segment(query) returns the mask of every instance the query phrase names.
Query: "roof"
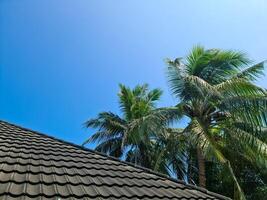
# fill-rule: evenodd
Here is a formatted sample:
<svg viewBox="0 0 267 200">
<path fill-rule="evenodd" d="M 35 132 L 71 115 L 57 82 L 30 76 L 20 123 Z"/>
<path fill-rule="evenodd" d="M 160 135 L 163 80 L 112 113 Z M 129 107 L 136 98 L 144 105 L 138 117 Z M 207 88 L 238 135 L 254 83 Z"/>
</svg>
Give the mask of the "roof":
<svg viewBox="0 0 267 200">
<path fill-rule="evenodd" d="M 137 167 L 133 165 L 88 149 L 24 128 L 0 120 L 0 199 L 7 199 L 9 200 L 18 199 L 110 199 L 205 199 L 230 199 L 201 188 L 190 185 L 186 185 L 184 182 L 175 180 L 141 167 Z"/>
</svg>

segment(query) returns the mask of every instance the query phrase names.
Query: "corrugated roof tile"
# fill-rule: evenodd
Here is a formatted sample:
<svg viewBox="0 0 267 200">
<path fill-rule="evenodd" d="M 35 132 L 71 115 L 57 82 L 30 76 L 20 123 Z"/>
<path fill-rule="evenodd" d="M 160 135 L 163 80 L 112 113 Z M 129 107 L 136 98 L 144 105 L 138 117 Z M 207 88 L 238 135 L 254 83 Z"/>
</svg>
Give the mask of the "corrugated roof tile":
<svg viewBox="0 0 267 200">
<path fill-rule="evenodd" d="M 35 200 L 91 199 L 155 199 L 201 199 L 205 200 L 210 199 L 230 199 L 219 195 L 214 194 L 200 188 L 190 186 L 178 181 L 170 179 L 163 175 L 155 173 L 150 170 L 135 166 L 101 154 L 55 138 L 2 121 L 0 121 L 0 199 L 16 200 L 21 199 L 30 200 L 37 199 Z"/>
</svg>

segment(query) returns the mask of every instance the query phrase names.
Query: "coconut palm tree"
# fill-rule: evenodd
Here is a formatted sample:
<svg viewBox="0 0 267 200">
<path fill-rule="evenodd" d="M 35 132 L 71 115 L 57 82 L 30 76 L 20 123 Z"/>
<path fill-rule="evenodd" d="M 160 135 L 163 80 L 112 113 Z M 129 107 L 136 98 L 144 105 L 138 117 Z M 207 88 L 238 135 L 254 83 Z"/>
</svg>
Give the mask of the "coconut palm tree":
<svg viewBox="0 0 267 200">
<path fill-rule="evenodd" d="M 175 109 L 157 109 L 156 104 L 163 92 L 159 89 L 149 90 L 148 85 L 144 84 L 145 85 L 138 85 L 132 89 L 123 85 L 119 85 L 120 91 L 118 95 L 119 99 L 119 104 L 122 116 L 120 116 L 111 112 L 103 112 L 98 114 L 97 118 L 88 120 L 85 124 L 87 128 L 93 128 L 98 130 L 83 144 L 90 143 L 97 143 L 96 150 L 118 158 L 125 157 L 125 160 L 148 168 L 154 168 L 162 172 L 168 174 L 168 166 L 164 164 L 165 160 L 159 159 L 155 163 L 156 157 L 158 152 L 167 145 L 170 146 L 167 143 L 174 134 L 175 130 L 170 131 L 171 129 L 167 128 L 166 124 L 163 124 L 163 118 L 166 119 L 175 118 L 178 114 Z M 165 134 L 165 136 L 158 137 L 160 132 Z M 156 168 L 152 166 L 154 165 L 158 166 Z"/>
<path fill-rule="evenodd" d="M 183 133 L 197 149 L 199 184 L 202 188 L 206 186 L 205 169 L 205 160 L 215 159 L 227 167 L 235 183 L 235 199 L 245 199 L 243 192 L 236 178 L 231 165 L 230 155 L 235 155 L 235 159 L 239 156 L 266 168 L 267 150 L 267 137 L 264 133 L 267 122 L 267 95 L 266 90 L 256 86 L 254 82 L 263 72 L 264 62 L 251 66 L 251 62 L 245 54 L 237 51 L 227 51 L 216 49 L 209 49 L 207 50 L 200 46 L 195 46 L 186 58 L 178 58 L 174 60 L 167 60 L 168 65 L 167 74 L 170 87 L 174 95 L 180 100 L 176 107 L 180 113 L 179 117 L 183 115 L 189 118 L 188 126 L 184 129 Z"/>
</svg>

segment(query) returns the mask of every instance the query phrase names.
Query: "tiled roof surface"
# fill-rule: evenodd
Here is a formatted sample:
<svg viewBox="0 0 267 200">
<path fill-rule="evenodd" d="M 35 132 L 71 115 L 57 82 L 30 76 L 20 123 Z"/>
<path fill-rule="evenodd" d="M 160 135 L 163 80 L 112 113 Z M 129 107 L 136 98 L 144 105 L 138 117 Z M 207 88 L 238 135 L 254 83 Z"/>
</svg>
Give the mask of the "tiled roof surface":
<svg viewBox="0 0 267 200">
<path fill-rule="evenodd" d="M 185 184 L 181 182 L 168 178 L 163 175 L 157 174 L 147 169 L 140 168 L 118 160 L 64 141 L 14 125 L 0 120 L 0 199 L 62 199 L 184 199 L 228 199 L 224 197 L 210 192 L 204 189 Z"/>
</svg>

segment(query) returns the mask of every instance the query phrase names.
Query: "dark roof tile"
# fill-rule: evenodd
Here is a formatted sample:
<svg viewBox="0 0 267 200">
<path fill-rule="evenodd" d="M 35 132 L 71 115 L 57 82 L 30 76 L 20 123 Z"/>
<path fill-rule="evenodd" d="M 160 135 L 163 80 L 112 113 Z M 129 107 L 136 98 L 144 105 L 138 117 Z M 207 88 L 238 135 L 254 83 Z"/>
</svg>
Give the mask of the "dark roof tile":
<svg viewBox="0 0 267 200">
<path fill-rule="evenodd" d="M 204 189 L 189 185 L 187 185 L 180 181 L 176 181 L 165 176 L 140 167 L 124 162 L 118 160 L 70 143 L 5 122 L 0 121 L 0 198 L 13 200 L 22 199 L 28 200 L 61 199 L 99 199 L 192 199 L 229 199 L 227 198 L 210 192 Z"/>
</svg>

